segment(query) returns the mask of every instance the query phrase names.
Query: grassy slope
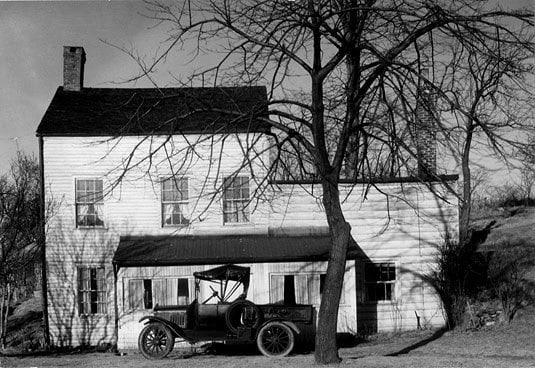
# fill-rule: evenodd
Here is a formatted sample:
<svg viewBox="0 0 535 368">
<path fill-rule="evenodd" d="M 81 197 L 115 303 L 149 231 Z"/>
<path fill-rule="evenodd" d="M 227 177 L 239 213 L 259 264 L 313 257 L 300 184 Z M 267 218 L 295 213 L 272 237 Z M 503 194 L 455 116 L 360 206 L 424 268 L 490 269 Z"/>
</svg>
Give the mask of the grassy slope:
<svg viewBox="0 0 535 368">
<path fill-rule="evenodd" d="M 517 207 L 500 210 L 486 214 L 480 214 L 474 222 L 474 228 L 482 228 L 492 220 L 496 221 L 482 247 L 485 250 L 491 250 L 514 246 L 535 247 L 535 207 Z"/>
</svg>

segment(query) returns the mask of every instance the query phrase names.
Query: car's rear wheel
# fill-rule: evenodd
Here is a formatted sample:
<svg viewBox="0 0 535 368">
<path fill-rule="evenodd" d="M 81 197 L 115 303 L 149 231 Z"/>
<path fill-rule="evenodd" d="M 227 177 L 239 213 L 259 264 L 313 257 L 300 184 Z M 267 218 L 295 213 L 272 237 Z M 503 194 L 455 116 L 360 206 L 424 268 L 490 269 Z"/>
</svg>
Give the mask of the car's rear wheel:
<svg viewBox="0 0 535 368">
<path fill-rule="evenodd" d="M 149 359 L 161 359 L 167 356 L 172 351 L 174 344 L 174 337 L 171 331 L 167 327 L 160 323 L 151 323 L 144 327 L 138 338 L 138 346 L 143 356 Z"/>
<path fill-rule="evenodd" d="M 265 324 L 260 330 L 257 337 L 257 344 L 258 348 L 263 355 L 270 357 L 282 357 L 288 355 L 293 350 L 295 342 L 294 334 L 291 328 L 281 322 L 276 321 Z"/>
</svg>

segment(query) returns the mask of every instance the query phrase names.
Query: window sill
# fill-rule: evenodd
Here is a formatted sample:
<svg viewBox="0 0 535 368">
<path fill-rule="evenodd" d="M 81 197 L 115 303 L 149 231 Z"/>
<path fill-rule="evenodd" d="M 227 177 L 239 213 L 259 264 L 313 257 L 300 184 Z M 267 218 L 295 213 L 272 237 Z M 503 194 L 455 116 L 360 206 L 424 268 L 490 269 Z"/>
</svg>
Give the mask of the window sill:
<svg viewBox="0 0 535 368">
<path fill-rule="evenodd" d="M 92 230 L 107 231 L 108 229 L 108 227 L 106 226 L 77 226 L 76 225 L 75 230 Z"/>
<path fill-rule="evenodd" d="M 79 314 L 79 318 L 87 319 L 92 318 L 100 318 L 109 315 L 106 313 L 96 313 L 92 314 Z"/>
<path fill-rule="evenodd" d="M 368 301 L 358 302 L 359 305 L 391 305 L 396 304 L 399 302 L 396 300 L 381 300 L 377 301 Z"/>
<path fill-rule="evenodd" d="M 251 222 L 237 222 L 235 223 L 223 223 L 223 226 L 226 227 L 252 227 L 255 225 Z"/>
</svg>

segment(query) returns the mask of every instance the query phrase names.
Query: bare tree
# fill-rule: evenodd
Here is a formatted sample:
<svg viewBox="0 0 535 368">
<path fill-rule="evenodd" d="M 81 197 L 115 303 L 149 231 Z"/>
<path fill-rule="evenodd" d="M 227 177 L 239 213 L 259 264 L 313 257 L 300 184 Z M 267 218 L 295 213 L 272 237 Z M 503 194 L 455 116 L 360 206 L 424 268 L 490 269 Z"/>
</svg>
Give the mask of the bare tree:
<svg viewBox="0 0 535 368">
<path fill-rule="evenodd" d="M 484 53 L 475 53 L 462 42 L 456 42 L 451 45 L 451 58 L 441 74 L 443 78 L 439 89 L 445 94 L 442 107 L 447 120 L 454 123 L 449 132 L 443 131 L 449 135 L 444 141 L 451 143 L 452 153 L 462 170 L 462 187 L 460 197 L 460 221 L 459 236 L 461 244 L 470 241 L 470 224 L 474 186 L 472 168 L 478 164 L 473 160 L 474 153 L 484 157 L 490 155 L 510 164 L 519 150 L 527 144 L 526 133 L 534 129 L 529 117 L 534 104 L 532 80 L 533 76 L 532 54 L 533 54 L 532 34 L 521 31 L 526 36 L 523 42 L 511 43 L 508 38 L 502 38 L 502 29 L 496 28 L 496 35 L 480 46 L 485 48 Z"/>
<path fill-rule="evenodd" d="M 519 186 L 523 196 L 526 205 L 529 205 L 531 198 L 534 185 L 535 185 L 535 138 L 531 137 L 528 141 L 528 144 L 519 152 L 520 154 L 521 165 L 520 172 L 520 182 Z"/>
<path fill-rule="evenodd" d="M 519 12 L 511 13 L 498 9 L 486 10 L 483 3 L 474 4 L 470 1 L 433 2 L 429 1 L 379 1 L 317 0 L 301 1 L 271 0 L 267 1 L 191 1 L 178 4 L 148 1 L 149 16 L 169 26 L 168 44 L 151 62 L 141 59 L 135 50 L 124 50 L 138 62 L 142 72 L 133 79 L 151 77 L 157 66 L 170 58 L 172 50 L 190 50 L 191 61 L 207 53 L 216 62 L 204 66 L 185 79 L 176 78 L 179 85 L 268 85 L 269 117 L 260 109 L 248 112 L 198 105 L 177 120 L 208 110 L 228 114 L 238 119 L 248 118 L 270 126 L 271 147 L 254 147 L 258 141 L 256 132 L 240 143 L 245 157 L 243 166 L 253 170 L 258 158 L 270 150 L 270 161 L 261 164 L 264 175 L 256 177 L 265 189 L 265 180 L 282 167 L 299 169 L 286 171 L 292 179 L 314 178 L 322 188 L 321 198 L 330 231 L 332 244 L 320 309 L 316 340 L 315 360 L 319 363 L 339 362 L 336 343 L 337 316 L 351 228 L 344 216 L 341 205 L 340 182 L 354 183 L 358 180 L 371 182 L 379 176 L 399 177 L 405 175 L 417 175 L 421 178 L 439 180 L 432 167 L 421 165 L 420 173 L 414 170 L 413 163 L 422 157 L 415 141 L 428 128 L 449 130 L 435 118 L 427 122 L 433 127 L 414 127 L 418 108 L 430 112 L 438 99 L 446 95 L 426 73 L 430 62 L 453 58 L 445 46 L 457 42 L 467 52 L 477 55 L 491 53 L 485 43 L 497 40 L 496 30 L 501 29 L 501 44 L 515 44 L 523 41 L 515 31 L 497 23 L 500 18 L 511 18 L 521 22 L 530 22 L 531 14 Z M 148 135 L 150 149 L 146 155 L 134 150 L 119 169 L 125 171 L 151 161 L 165 145 L 154 143 Z M 192 142 L 177 155 L 167 155 L 166 161 L 182 167 L 198 146 L 204 143 L 222 143 L 226 138 L 213 134 L 203 142 Z M 211 194 L 216 195 L 218 189 L 212 187 Z"/>
<path fill-rule="evenodd" d="M 0 346 L 4 349 L 7 330 L 7 320 L 14 294 L 25 281 L 24 272 L 28 266 L 36 262 L 39 249 L 38 247 L 40 198 L 39 193 L 39 172 L 37 162 L 34 158 L 19 152 L 16 159 L 12 162 L 9 174 L 4 175 L 0 177 L 0 318 Z"/>
</svg>

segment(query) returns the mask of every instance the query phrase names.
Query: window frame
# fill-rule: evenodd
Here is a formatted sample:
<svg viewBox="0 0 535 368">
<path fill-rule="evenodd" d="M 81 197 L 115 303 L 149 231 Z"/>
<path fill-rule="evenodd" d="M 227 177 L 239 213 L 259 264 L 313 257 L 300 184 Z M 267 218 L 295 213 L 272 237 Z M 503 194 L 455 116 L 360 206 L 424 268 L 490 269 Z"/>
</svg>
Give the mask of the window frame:
<svg viewBox="0 0 535 368">
<path fill-rule="evenodd" d="M 279 302 L 273 299 L 272 289 L 273 287 L 273 276 L 277 276 L 285 278 L 289 276 L 293 276 L 294 289 L 294 293 L 297 293 L 297 276 L 304 276 L 306 279 L 307 292 L 306 296 L 308 301 L 309 302 L 304 304 L 310 304 L 316 306 L 320 305 L 323 292 L 323 285 L 322 281 L 326 276 L 326 271 L 310 272 L 269 272 L 269 302 L 274 303 Z M 318 302 L 316 303 L 310 300 L 313 296 L 310 292 L 310 288 L 313 283 L 311 283 L 311 279 L 315 276 L 317 276 L 317 284 L 318 288 L 317 292 Z M 351 299 L 346 297 L 345 280 L 343 282 L 341 295 L 340 298 L 339 306 L 346 306 L 350 303 L 347 299 Z M 294 296 L 297 301 L 297 295 L 294 295 Z M 284 288 L 282 294 L 284 295 Z"/>
<path fill-rule="evenodd" d="M 127 279 L 125 288 L 128 294 L 124 300 L 125 305 L 126 303 L 126 309 L 130 311 L 143 311 L 153 309 L 156 304 L 154 300 L 155 298 L 155 291 L 154 289 L 155 281 L 165 282 L 168 280 L 177 280 L 177 286 L 179 286 L 179 280 L 186 280 L 186 282 L 188 289 L 187 303 L 183 304 L 164 304 L 166 305 L 159 304 L 159 306 L 188 306 L 194 299 L 194 287 L 193 278 L 188 276 L 171 276 L 167 277 L 133 277 Z M 142 288 L 142 300 L 138 302 L 141 307 L 133 306 L 132 301 L 133 296 L 130 282 L 141 282 Z M 150 298 L 150 303 L 145 299 L 146 287 L 149 282 L 151 287 L 149 292 Z M 177 289 L 177 298 L 181 297 Z"/>
<path fill-rule="evenodd" d="M 190 185 L 189 178 L 185 176 L 173 176 L 166 178 L 160 178 L 160 185 L 161 188 L 160 193 L 160 203 L 161 209 L 160 213 L 161 219 L 161 226 L 164 228 L 177 228 L 186 227 L 191 224 L 191 220 L 188 213 L 190 196 Z M 169 224 L 166 224 L 165 217 L 165 205 L 174 205 L 177 204 L 180 208 L 185 205 L 187 209 L 185 212 L 178 213 L 183 219 L 187 220 L 187 223 L 181 223 L 177 224 L 173 223 Z M 164 200 L 164 192 L 171 192 L 164 189 L 164 183 L 168 181 L 172 181 L 171 182 L 180 195 L 181 199 L 170 201 Z M 182 186 L 177 186 L 177 181 L 179 182 L 184 181 L 182 180 L 186 181 L 186 187 L 187 195 L 186 199 L 184 199 L 181 192 Z M 175 215 L 174 211 L 171 215 L 171 221 Z"/>
<path fill-rule="evenodd" d="M 222 222 L 224 226 L 235 226 L 252 224 L 251 213 L 249 206 L 251 199 L 251 178 L 247 175 L 231 175 L 224 177 L 222 186 L 223 190 L 221 201 L 222 209 Z M 239 184 L 239 188 L 235 186 L 235 181 L 245 179 L 247 182 L 247 198 L 241 196 L 238 198 L 233 197 L 228 199 L 227 193 L 232 193 L 232 196 L 237 189 L 242 196 L 243 192 L 243 183 Z M 234 211 L 226 211 L 227 203 L 236 203 L 241 204 L 241 208 Z M 236 214 L 236 221 L 228 221 L 228 216 L 233 214 Z M 240 214 L 246 220 L 244 221 L 240 221 Z M 232 185 L 226 184 L 230 181 Z M 232 204 L 230 207 L 234 207 Z"/>
<path fill-rule="evenodd" d="M 362 271 L 362 299 L 365 303 L 386 304 L 395 303 L 398 299 L 397 291 L 399 279 L 399 273 L 398 266 L 397 262 L 389 260 L 379 260 L 375 261 L 370 261 L 362 263 L 363 270 Z M 393 280 L 380 280 L 370 281 L 366 279 L 366 267 L 370 265 L 377 266 L 381 268 L 385 265 L 390 268 L 393 268 L 394 276 Z M 387 292 L 386 285 L 391 285 L 391 299 L 378 299 L 377 297 L 374 299 L 369 299 L 368 286 L 374 285 L 376 287 L 379 285 L 383 285 L 385 289 L 384 288 L 384 293 L 385 297 L 388 293 Z M 381 272 L 379 269 L 379 275 Z"/>
<path fill-rule="evenodd" d="M 104 180 L 96 177 L 76 177 L 74 180 L 74 205 L 75 215 L 74 217 L 75 227 L 79 229 L 102 229 L 106 227 L 106 223 L 104 219 Z M 78 209 L 82 206 L 91 206 L 91 205 L 95 206 L 95 212 L 89 215 L 95 216 L 95 219 L 99 219 L 102 223 L 97 225 L 95 220 L 95 225 L 80 224 L 78 220 L 80 216 L 88 216 L 86 215 L 80 215 L 80 210 Z M 93 195 L 96 199 L 93 201 L 80 201 L 79 194 L 78 183 L 83 181 L 84 182 L 93 182 L 93 187 L 96 188 L 96 183 L 100 181 L 101 191 L 100 193 L 95 189 L 92 193 L 85 189 L 85 196 Z"/>
<path fill-rule="evenodd" d="M 78 316 L 83 317 L 108 315 L 108 285 L 106 273 L 106 267 L 101 265 L 77 265 L 77 300 Z M 89 283 L 89 288 L 85 288 L 84 281 L 84 275 L 87 271 L 89 275 L 88 281 Z M 95 289 L 93 289 L 93 281 L 91 273 L 94 269 L 95 273 Z M 93 303 L 96 305 L 96 312 L 92 312 Z M 93 302 L 93 292 L 96 296 L 96 300 Z M 102 277 L 99 279 L 99 270 L 101 270 Z M 99 280 L 103 288 L 99 289 Z M 99 312 L 99 305 L 102 306 L 102 311 Z M 104 297 L 99 299 L 99 295 Z M 88 294 L 88 298 L 84 296 Z"/>
</svg>

